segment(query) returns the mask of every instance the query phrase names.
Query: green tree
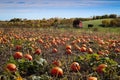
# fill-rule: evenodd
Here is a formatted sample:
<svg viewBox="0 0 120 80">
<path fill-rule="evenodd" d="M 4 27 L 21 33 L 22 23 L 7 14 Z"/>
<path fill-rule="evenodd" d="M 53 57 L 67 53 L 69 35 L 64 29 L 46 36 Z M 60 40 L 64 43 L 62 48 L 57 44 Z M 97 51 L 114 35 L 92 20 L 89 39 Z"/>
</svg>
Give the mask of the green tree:
<svg viewBox="0 0 120 80">
<path fill-rule="evenodd" d="M 14 18 L 9 21 L 10 22 L 21 22 L 23 20 L 20 18 Z"/>
<path fill-rule="evenodd" d="M 111 14 L 110 13 L 109 18 L 117 18 L 117 15 L 115 14 Z"/>
</svg>

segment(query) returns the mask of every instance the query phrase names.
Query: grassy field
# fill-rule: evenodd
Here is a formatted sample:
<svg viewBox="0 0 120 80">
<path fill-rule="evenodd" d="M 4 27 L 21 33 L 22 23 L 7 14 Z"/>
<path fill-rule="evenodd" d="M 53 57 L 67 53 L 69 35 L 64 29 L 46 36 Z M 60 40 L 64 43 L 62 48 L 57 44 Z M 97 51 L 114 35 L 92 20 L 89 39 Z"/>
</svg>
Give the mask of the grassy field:
<svg viewBox="0 0 120 80">
<path fill-rule="evenodd" d="M 98 32 L 106 32 L 110 33 L 108 32 L 112 33 L 116 33 L 120 34 L 120 28 L 113 27 L 109 27 L 108 29 L 108 27 L 104 28 L 99 26 L 101 23 L 102 25 L 102 20 L 112 20 L 110 19 L 101 19 L 97 20 L 93 20 L 87 21 L 83 21 L 83 27 L 85 30 L 89 30 L 91 29 L 88 29 L 88 24 L 93 24 L 94 26 L 91 30 L 92 31 L 94 31 L 94 29 L 97 29 Z"/>
<path fill-rule="evenodd" d="M 83 26 L 87 26 L 89 24 L 93 24 L 95 28 L 96 27 L 99 27 L 100 24 L 102 24 L 102 20 L 113 20 L 111 19 L 100 19 L 96 20 L 92 20 L 86 21 L 83 22 Z"/>
<path fill-rule="evenodd" d="M 120 34 L 120 28 L 114 27 L 102 27 L 98 25 L 102 24 L 102 20 L 113 20 L 111 19 L 99 19 L 97 20 L 93 20 L 85 21 L 81 22 L 83 23 L 83 28 L 81 29 L 82 28 L 78 29 L 75 29 L 65 26 L 62 27 L 62 24 L 61 27 L 58 27 L 62 30 L 74 30 L 79 31 L 92 32 L 96 32 L 109 33 L 115 33 Z M 88 28 L 88 24 L 93 24 L 94 26 L 92 28 Z M 72 24 L 68 25 L 71 26 L 72 26 Z"/>
</svg>

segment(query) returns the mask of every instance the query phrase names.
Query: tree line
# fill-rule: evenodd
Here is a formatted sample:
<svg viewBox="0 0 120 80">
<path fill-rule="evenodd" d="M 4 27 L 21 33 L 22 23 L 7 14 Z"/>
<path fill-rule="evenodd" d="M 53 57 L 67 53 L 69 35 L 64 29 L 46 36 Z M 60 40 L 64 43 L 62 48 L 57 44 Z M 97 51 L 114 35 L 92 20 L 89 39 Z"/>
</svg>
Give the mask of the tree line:
<svg viewBox="0 0 120 80">
<path fill-rule="evenodd" d="M 59 27 L 57 28 L 62 27 L 66 27 L 70 28 L 68 27 L 73 27 L 73 23 L 75 20 L 86 21 L 90 20 L 101 19 L 112 18 L 112 19 L 111 21 L 107 20 L 103 20 L 102 22 L 102 26 L 104 27 L 115 26 L 120 26 L 120 17 L 118 15 L 114 14 L 110 14 L 110 15 L 95 16 L 92 17 L 94 18 L 68 18 L 70 19 L 66 18 L 62 18 L 54 17 L 56 18 L 44 19 L 46 18 L 36 20 L 32 20 L 17 18 L 10 19 L 9 21 L 0 21 L 0 27 L 5 27 L 3 28 L 7 27 L 9 28 L 13 27 L 26 28 L 35 28 L 33 27 L 38 28 L 44 28 L 48 27 L 46 28 L 51 27 Z"/>
<path fill-rule="evenodd" d="M 111 15 L 104 14 L 106 15 L 98 16 L 93 16 L 93 20 L 97 19 L 101 19 L 112 18 L 120 18 L 120 16 L 115 14 L 109 14 Z"/>
<path fill-rule="evenodd" d="M 32 20 L 17 18 L 13 18 L 13 19 L 8 20 L 10 21 L 0 21 L 0 27 L 21 27 L 25 28 L 23 27 L 28 28 L 32 28 L 36 27 L 37 28 L 42 28 L 40 27 L 44 28 L 48 27 L 46 28 L 51 27 L 72 27 L 72 24 L 74 20 L 78 19 L 82 21 L 90 20 L 90 18 L 69 18 L 71 19 L 63 18 L 54 18 L 46 19 L 44 18 L 40 20 Z"/>
</svg>

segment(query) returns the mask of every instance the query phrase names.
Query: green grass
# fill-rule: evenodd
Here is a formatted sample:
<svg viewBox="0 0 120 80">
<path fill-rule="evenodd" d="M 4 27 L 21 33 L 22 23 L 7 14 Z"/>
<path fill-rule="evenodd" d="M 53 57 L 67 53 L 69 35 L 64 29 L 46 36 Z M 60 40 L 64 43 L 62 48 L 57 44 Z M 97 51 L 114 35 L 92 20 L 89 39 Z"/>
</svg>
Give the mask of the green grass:
<svg viewBox="0 0 120 80">
<path fill-rule="evenodd" d="M 86 28 L 87 28 L 88 24 L 93 24 L 95 28 L 96 27 L 100 24 L 101 24 L 101 21 L 103 20 L 91 20 L 89 21 L 84 21 L 83 23 L 83 27 Z"/>
<path fill-rule="evenodd" d="M 107 28 L 109 27 L 105 28 L 101 27 L 98 25 L 102 24 L 102 20 L 112 20 L 110 19 L 97 19 L 99 20 L 95 20 L 83 21 L 83 26 L 84 30 L 94 31 L 94 29 L 98 29 L 95 31 L 99 32 L 112 33 L 116 33 L 120 34 L 120 28 L 115 27 L 111 27 Z M 95 26 L 91 29 L 88 29 L 88 24 L 93 24 Z"/>
<path fill-rule="evenodd" d="M 102 24 L 102 20 L 112 20 L 110 19 L 99 19 L 97 20 L 93 20 L 85 21 L 83 22 L 83 26 L 86 27 L 89 25 L 87 24 L 93 24 L 95 28 L 96 27 L 99 27 L 100 24 Z"/>
</svg>

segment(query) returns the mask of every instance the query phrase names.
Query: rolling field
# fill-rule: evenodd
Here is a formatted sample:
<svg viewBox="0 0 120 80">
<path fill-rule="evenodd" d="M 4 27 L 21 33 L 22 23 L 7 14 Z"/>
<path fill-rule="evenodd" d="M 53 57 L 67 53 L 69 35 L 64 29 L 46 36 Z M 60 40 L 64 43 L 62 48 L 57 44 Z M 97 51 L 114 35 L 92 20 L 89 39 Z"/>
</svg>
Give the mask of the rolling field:
<svg viewBox="0 0 120 80">
<path fill-rule="evenodd" d="M 90 29 L 94 31 L 94 29 L 97 29 L 97 31 L 102 32 L 112 33 L 110 32 L 115 33 L 113 32 L 120 34 L 120 28 L 118 27 L 119 28 L 115 27 L 108 27 L 104 28 L 99 26 L 101 23 L 102 25 L 102 20 L 113 20 L 111 19 L 100 19 L 96 20 L 92 20 L 88 21 L 83 21 L 83 28 L 87 30 L 90 30 L 88 28 L 88 24 L 93 24 L 93 26 L 94 24 L 93 29 Z"/>
</svg>

